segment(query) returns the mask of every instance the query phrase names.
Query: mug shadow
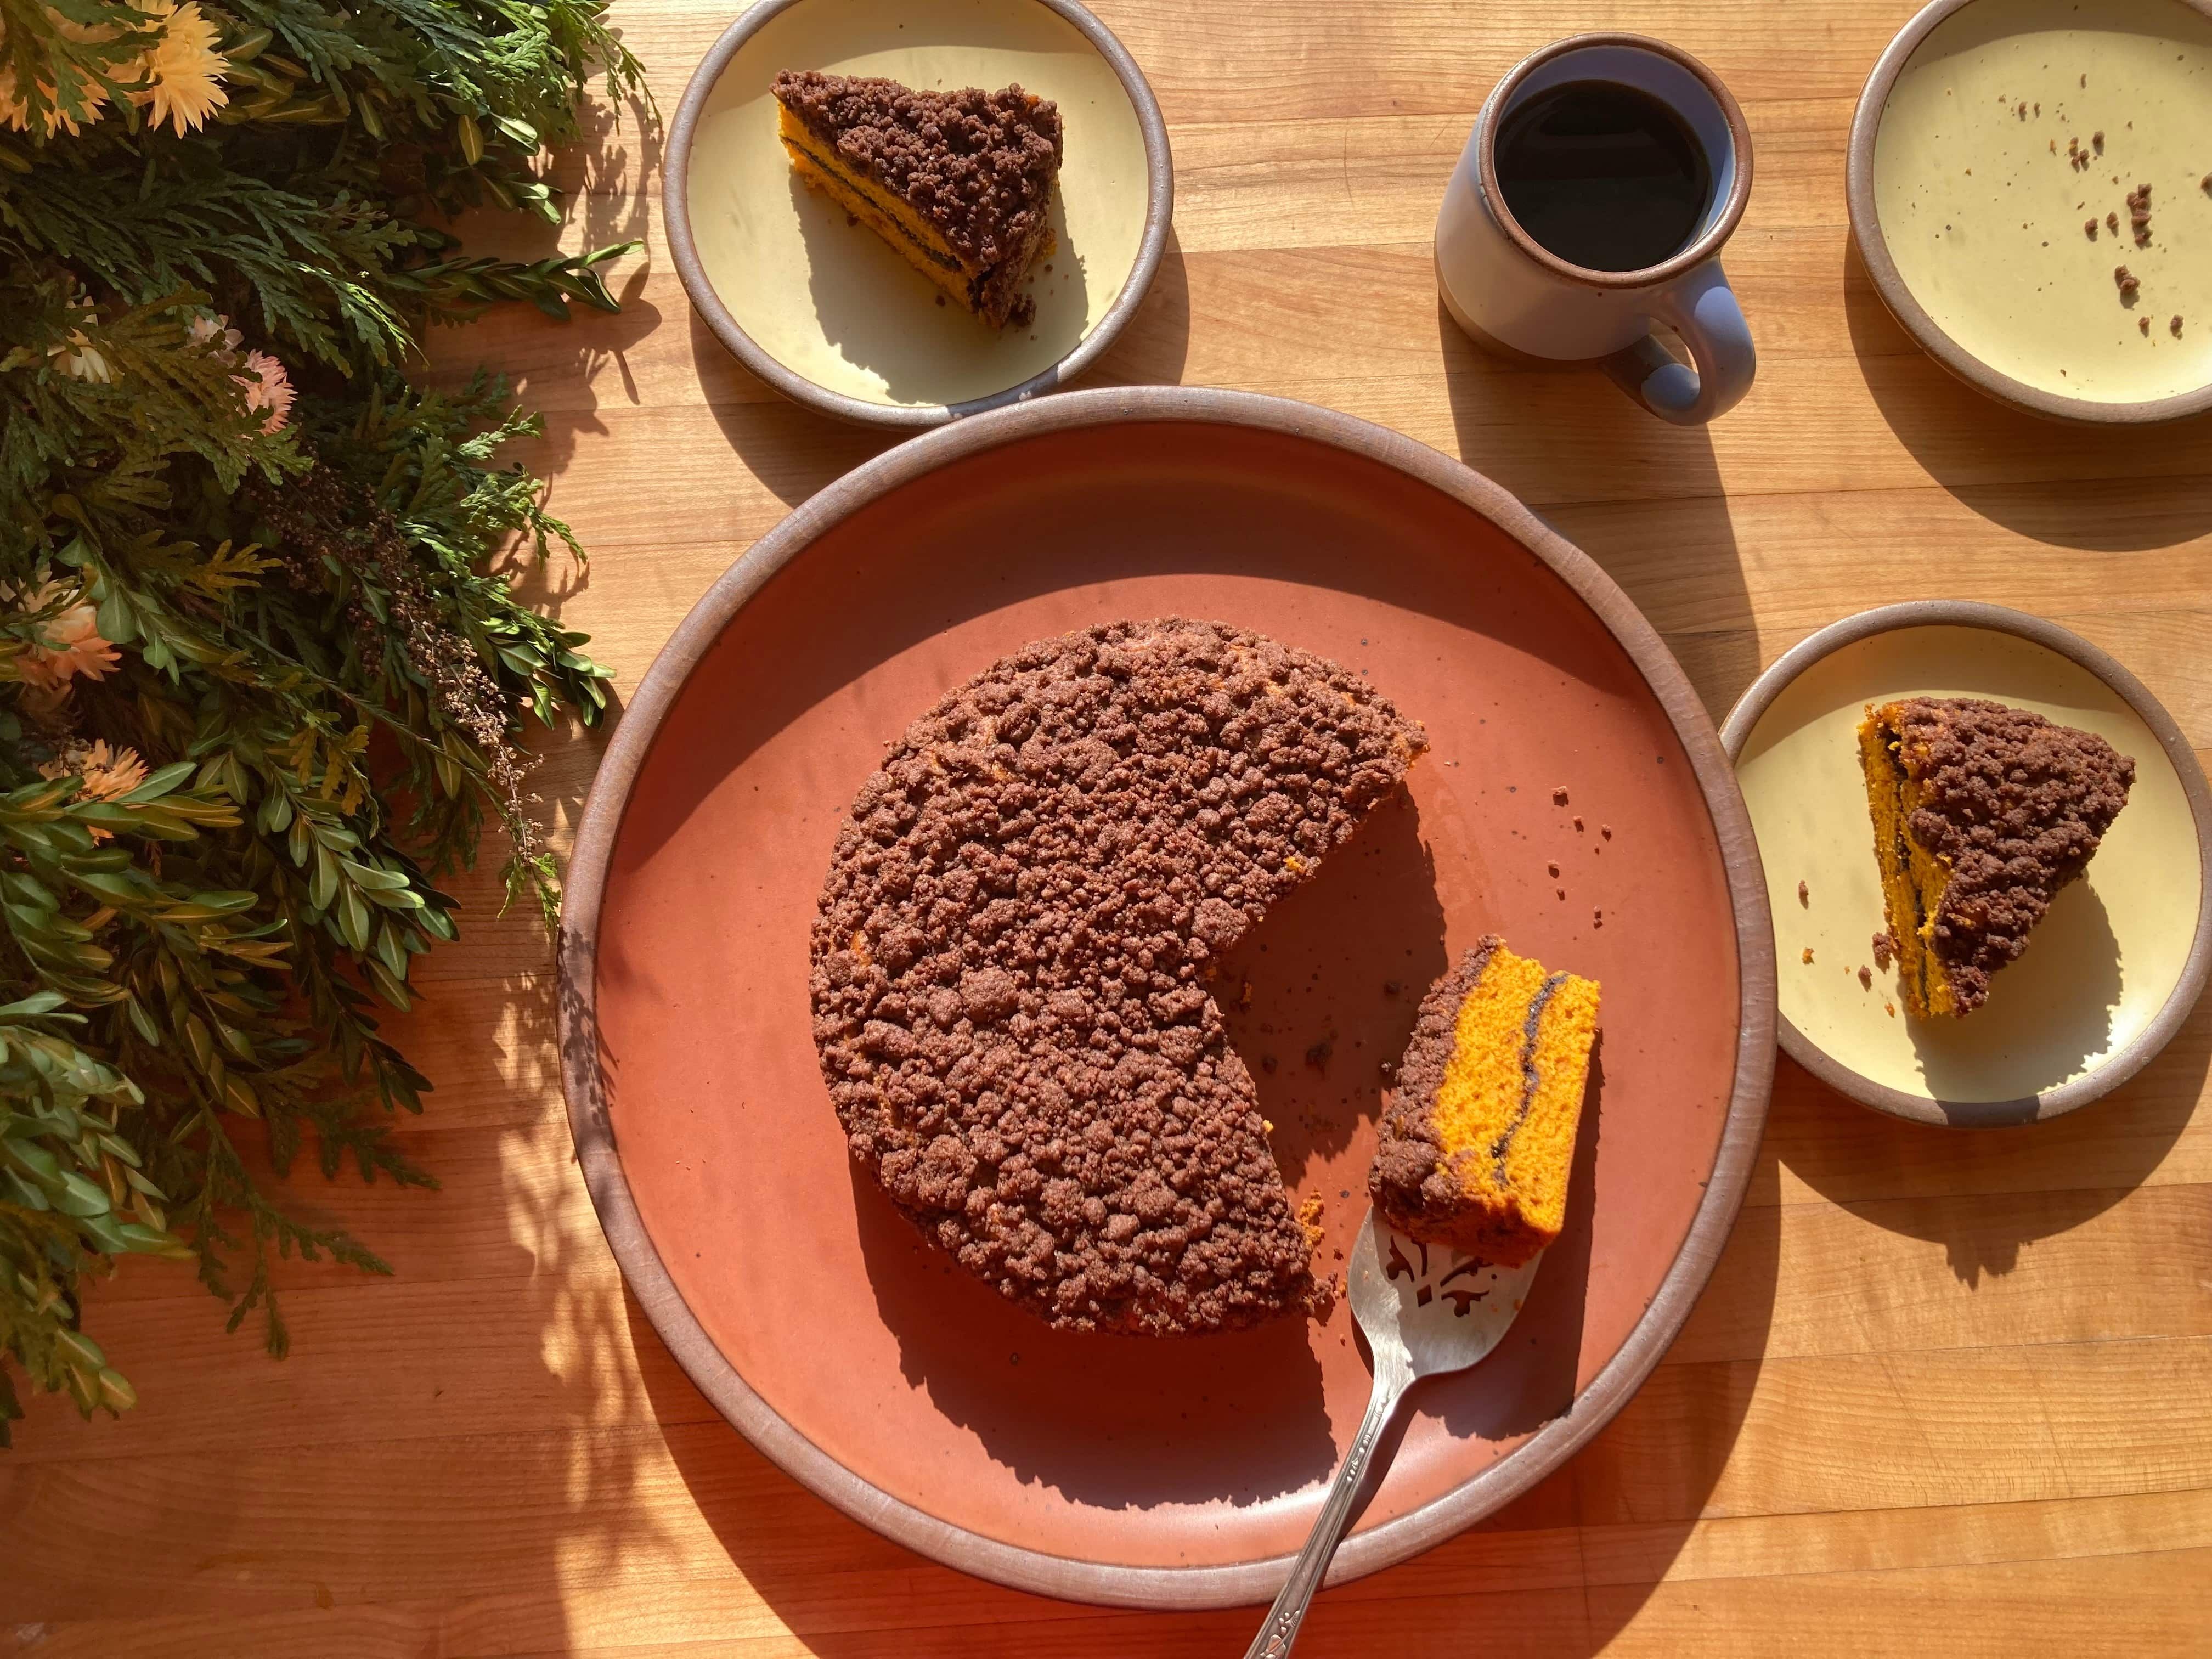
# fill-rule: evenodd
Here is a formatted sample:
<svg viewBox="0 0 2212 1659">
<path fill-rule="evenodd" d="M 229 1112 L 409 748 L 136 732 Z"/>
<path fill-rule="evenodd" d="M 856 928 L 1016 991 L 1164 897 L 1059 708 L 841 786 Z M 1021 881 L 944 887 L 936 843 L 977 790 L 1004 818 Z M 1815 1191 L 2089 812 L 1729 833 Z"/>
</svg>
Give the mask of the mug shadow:
<svg viewBox="0 0 2212 1659">
<path fill-rule="evenodd" d="M 1494 356 L 1462 331 L 1438 299 L 1435 313 L 1460 458 L 1510 490 L 1607 571 L 1662 634 L 1717 722 L 1759 672 L 1760 653 L 1747 588 L 1711 440 L 1704 428 L 1674 426 L 1649 414 L 1612 384 L 1595 363 L 1533 366 Z"/>
<path fill-rule="evenodd" d="M 2212 416 L 2162 426 L 2095 426 L 2047 420 L 1999 403 L 1960 380 L 1925 353 L 1887 310 L 1851 239 L 1844 239 L 1845 315 L 1853 350 L 1869 392 L 1887 424 L 1936 483 L 1984 519 L 2048 545 L 2103 553 L 2141 552 L 2171 546 L 2212 532 L 2212 493 L 2203 482 L 2212 468 Z"/>
</svg>

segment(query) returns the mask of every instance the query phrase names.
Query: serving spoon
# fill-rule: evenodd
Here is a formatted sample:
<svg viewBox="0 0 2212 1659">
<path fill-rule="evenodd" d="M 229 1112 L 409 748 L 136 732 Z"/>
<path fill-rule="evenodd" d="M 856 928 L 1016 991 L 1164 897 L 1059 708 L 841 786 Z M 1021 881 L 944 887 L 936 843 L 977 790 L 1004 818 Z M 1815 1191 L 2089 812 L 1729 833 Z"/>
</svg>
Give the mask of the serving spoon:
<svg viewBox="0 0 2212 1659">
<path fill-rule="evenodd" d="M 1369 1405 L 1310 1535 L 1245 1659 L 1282 1659 L 1291 1651 L 1308 1608 L 1346 1528 L 1376 1445 L 1412 1383 L 1425 1377 L 1463 1370 L 1486 1358 L 1503 1340 L 1520 1311 L 1541 1254 L 1516 1267 L 1499 1268 L 1443 1247 L 1402 1239 L 1370 1211 L 1355 1242 L 1347 1267 L 1348 1297 L 1373 1359 L 1374 1382 Z"/>
</svg>

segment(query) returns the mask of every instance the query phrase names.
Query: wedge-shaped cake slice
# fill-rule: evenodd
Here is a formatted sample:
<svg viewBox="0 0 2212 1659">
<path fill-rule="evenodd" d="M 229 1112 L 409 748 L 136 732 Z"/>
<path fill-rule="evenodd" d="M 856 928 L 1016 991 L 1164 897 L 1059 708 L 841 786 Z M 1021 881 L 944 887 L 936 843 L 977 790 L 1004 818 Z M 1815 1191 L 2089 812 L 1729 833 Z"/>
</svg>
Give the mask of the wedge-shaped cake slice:
<svg viewBox="0 0 2212 1659">
<path fill-rule="evenodd" d="M 799 177 L 863 222 L 955 301 L 994 327 L 1030 320 L 1035 303 L 1018 290 L 1035 263 L 1052 250 L 1049 199 L 1063 157 L 1063 128 L 1056 105 L 1013 85 L 994 93 L 971 88 L 949 92 L 919 91 L 890 80 L 787 70 L 778 74 L 772 90 L 780 106 L 780 137 Z"/>
<path fill-rule="evenodd" d="M 1858 734 L 1889 929 L 1910 1012 L 1917 1016 L 1966 1016 L 1987 1001 L 1993 974 L 2019 957 L 2058 891 L 2081 875 L 2126 802 L 2136 764 L 2095 734 L 2055 724 L 2039 714 L 1986 700 L 1911 698 L 1869 708 Z"/>
<path fill-rule="evenodd" d="M 1498 935 L 1489 935 L 1426 993 L 1381 1127 L 1369 1186 L 1379 1212 L 1394 1228 L 1414 1239 L 1445 1244 L 1498 1266 L 1518 1266 L 1557 1238 L 1564 1225 L 1569 1179 L 1596 1027 L 1600 985 L 1513 954 Z"/>
</svg>

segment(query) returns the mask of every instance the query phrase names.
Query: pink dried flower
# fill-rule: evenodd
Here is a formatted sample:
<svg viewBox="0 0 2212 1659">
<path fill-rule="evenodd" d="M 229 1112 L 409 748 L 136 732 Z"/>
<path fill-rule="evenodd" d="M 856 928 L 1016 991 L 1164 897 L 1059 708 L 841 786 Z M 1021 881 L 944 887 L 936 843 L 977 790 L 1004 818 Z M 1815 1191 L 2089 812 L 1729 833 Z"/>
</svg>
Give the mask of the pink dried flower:
<svg viewBox="0 0 2212 1659">
<path fill-rule="evenodd" d="M 234 377 L 244 390 L 248 409 L 256 411 L 270 411 L 260 430 L 271 436 L 284 428 L 296 395 L 282 362 L 271 356 L 255 349 L 246 354 L 245 367 L 248 373 Z"/>
</svg>

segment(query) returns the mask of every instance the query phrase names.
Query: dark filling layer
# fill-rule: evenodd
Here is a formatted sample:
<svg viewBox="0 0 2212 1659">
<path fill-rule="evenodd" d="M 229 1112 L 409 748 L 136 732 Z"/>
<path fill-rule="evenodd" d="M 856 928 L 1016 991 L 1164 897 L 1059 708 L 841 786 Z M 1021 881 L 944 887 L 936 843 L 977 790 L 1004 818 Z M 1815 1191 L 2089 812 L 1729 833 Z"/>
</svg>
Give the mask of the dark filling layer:
<svg viewBox="0 0 2212 1659">
<path fill-rule="evenodd" d="M 878 210 L 903 239 L 914 246 L 930 260 L 945 270 L 958 272 L 965 270 L 959 261 L 925 241 L 895 215 L 878 205 Z M 786 137 L 782 140 L 787 148 L 804 156 L 830 176 L 842 178 L 858 188 L 862 182 L 854 174 L 812 149 Z M 982 276 L 970 280 L 971 297 L 978 293 L 991 272 L 986 270 Z"/>
<path fill-rule="evenodd" d="M 1533 999 L 1524 1020 L 1522 1068 L 1523 1085 L 1518 1111 L 1513 1122 L 1499 1137 L 1492 1148 L 1496 1183 L 1502 1188 L 1506 1185 L 1505 1160 L 1514 1139 L 1528 1118 L 1541 1080 L 1534 1059 L 1540 1024 L 1549 1003 L 1568 975 L 1563 973 L 1550 975 Z"/>
</svg>

